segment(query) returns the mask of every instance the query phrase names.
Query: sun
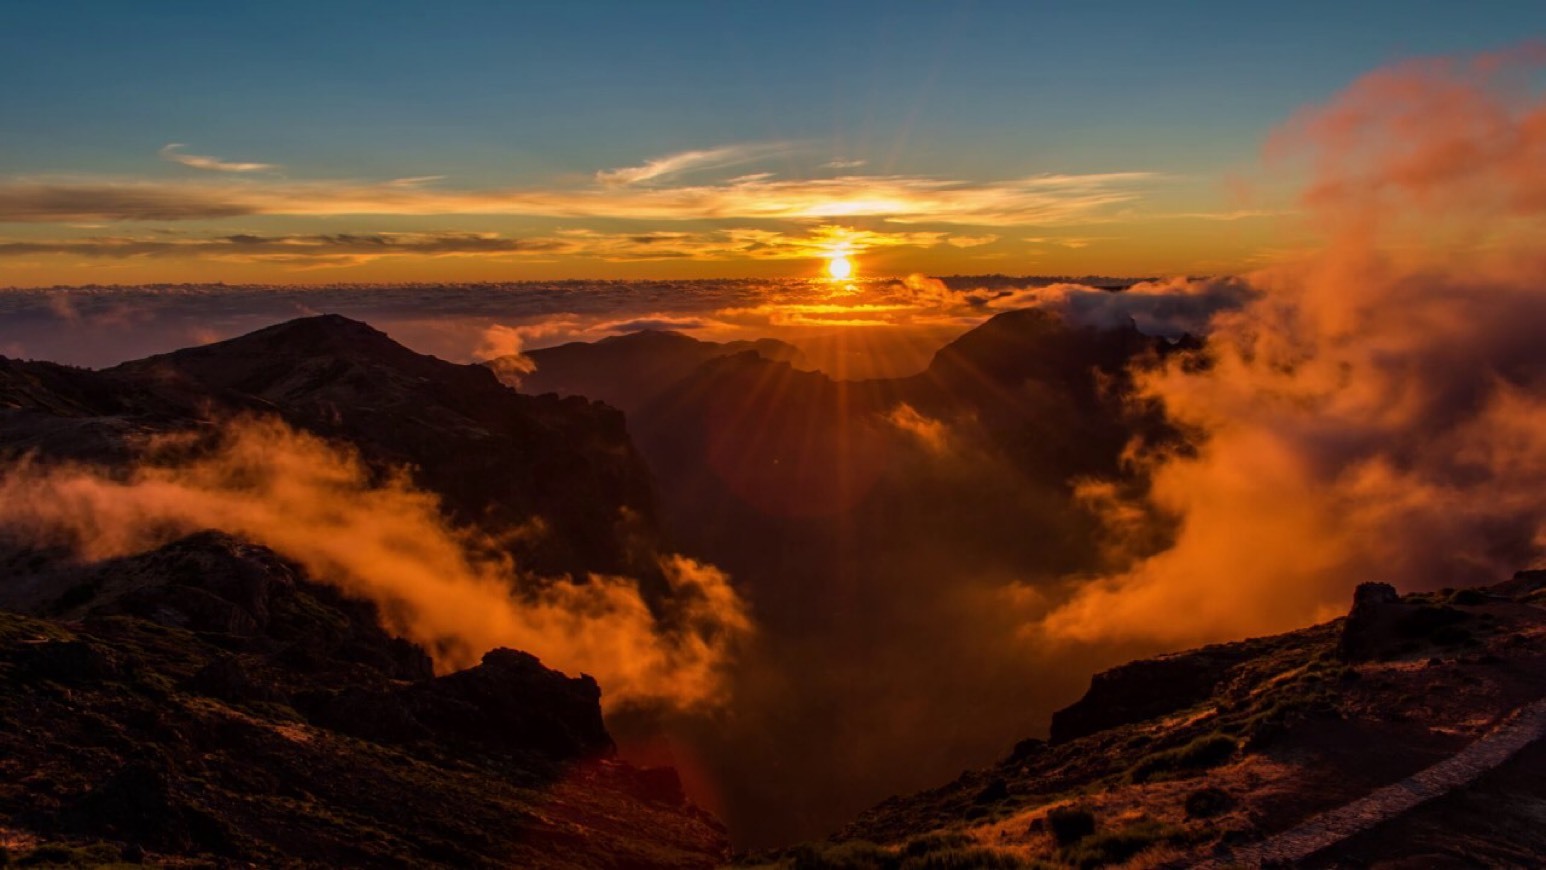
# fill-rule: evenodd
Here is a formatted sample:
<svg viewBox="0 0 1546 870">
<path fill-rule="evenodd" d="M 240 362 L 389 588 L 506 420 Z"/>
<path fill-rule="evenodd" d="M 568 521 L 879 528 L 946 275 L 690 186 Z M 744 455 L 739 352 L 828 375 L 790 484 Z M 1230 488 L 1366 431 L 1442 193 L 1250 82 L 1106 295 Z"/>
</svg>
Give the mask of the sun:
<svg viewBox="0 0 1546 870">
<path fill-rule="evenodd" d="M 835 253 L 828 259 L 827 271 L 831 279 L 840 281 L 848 279 L 853 274 L 853 265 L 849 258 L 843 253 Z"/>
</svg>

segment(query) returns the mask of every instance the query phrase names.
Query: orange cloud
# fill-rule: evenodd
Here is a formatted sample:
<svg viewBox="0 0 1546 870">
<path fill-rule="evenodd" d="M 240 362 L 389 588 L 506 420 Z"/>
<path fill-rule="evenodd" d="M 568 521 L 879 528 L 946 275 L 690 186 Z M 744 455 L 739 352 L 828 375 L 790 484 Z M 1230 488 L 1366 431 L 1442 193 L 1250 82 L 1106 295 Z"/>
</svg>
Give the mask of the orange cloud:
<svg viewBox="0 0 1546 870">
<path fill-rule="evenodd" d="M 447 527 L 434 495 L 413 489 L 403 476 L 375 483 L 353 453 L 270 420 L 245 420 L 227 425 L 212 451 L 175 461 L 178 437 L 148 445 L 148 460 L 122 475 L 87 466 L 43 466 L 24 460 L 9 468 L 0 483 L 0 524 L 36 543 L 66 546 L 92 560 L 143 551 L 199 529 L 214 528 L 263 544 L 304 566 L 311 577 L 376 602 L 389 629 L 427 647 L 441 671 L 471 667 L 489 649 L 506 646 L 530 651 L 561 671 L 591 673 L 603 685 L 608 708 L 667 705 L 690 710 L 723 702 L 725 671 L 739 642 L 752 631 L 749 615 L 725 576 L 711 565 L 672 555 L 661 564 L 671 593 L 657 617 L 633 580 L 624 577 L 536 578 L 525 576 L 472 531 Z"/>
<path fill-rule="evenodd" d="M 1138 638 L 1171 646 L 1291 628 L 1344 610 L 1353 585 L 1371 579 L 1421 589 L 1493 579 L 1541 560 L 1546 547 L 1546 345 L 1539 340 L 1546 307 L 1538 238 L 1546 210 L 1546 99 L 1517 85 L 1527 51 L 1465 61 L 1421 61 L 1373 73 L 1328 106 L 1304 113 L 1273 141 L 1274 157 L 1292 144 L 1315 171 L 1303 203 L 1328 240 L 1322 251 L 1251 276 L 1258 298 L 1214 317 L 1205 368 L 1181 363 L 1147 376 L 1143 387 L 1179 422 L 1203 434 L 1194 454 L 1151 457 L 1154 505 L 1180 523 L 1173 546 L 1158 553 L 1136 554 L 1127 569 L 1089 582 L 1040 626 L 1052 637 L 1080 641 Z"/>
<path fill-rule="evenodd" d="M 345 180 L 304 181 L 245 179 L 240 182 L 157 182 L 83 179 L 19 179 L 0 183 L 0 222 L 160 221 L 252 215 L 502 215 L 680 221 L 741 219 L 824 220 L 873 216 L 894 223 L 939 223 L 977 225 L 1058 224 L 1095 218 L 1111 207 L 1133 202 L 1160 177 L 1147 171 L 1086 174 L 1044 174 L 984 183 L 906 175 L 846 175 L 828 178 L 780 179 L 762 173 L 717 182 L 675 186 L 616 181 L 575 189 L 450 190 L 424 184 L 368 183 Z M 668 177 L 667 167 L 644 166 L 628 177 L 641 181 Z"/>
</svg>

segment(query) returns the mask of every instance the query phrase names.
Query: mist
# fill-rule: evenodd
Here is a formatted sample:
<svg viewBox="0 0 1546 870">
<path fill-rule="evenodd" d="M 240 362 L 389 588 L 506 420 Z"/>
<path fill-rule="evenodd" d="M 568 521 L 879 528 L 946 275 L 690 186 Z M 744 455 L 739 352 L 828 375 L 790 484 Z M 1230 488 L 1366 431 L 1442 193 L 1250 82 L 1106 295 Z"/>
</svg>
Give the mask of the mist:
<svg viewBox="0 0 1546 870">
<path fill-rule="evenodd" d="M 652 612 L 634 579 L 614 576 L 540 578 L 524 574 L 492 541 L 469 529 L 451 527 L 443 518 L 437 496 L 414 488 L 403 473 L 378 480 L 352 451 L 268 419 L 240 418 L 225 423 L 212 446 L 193 443 L 194 435 L 162 435 L 145 442 L 141 461 L 125 472 L 77 464 L 44 464 L 25 458 L 10 466 L 0 484 L 0 528 L 33 547 L 60 547 L 89 562 L 142 552 L 201 529 L 217 529 L 261 544 L 300 564 L 311 578 L 377 603 L 387 629 L 426 647 L 441 673 L 471 667 L 490 649 L 505 646 L 534 653 L 550 667 L 599 679 L 609 711 L 635 706 L 704 710 L 727 703 L 725 676 L 752 625 L 746 607 L 720 570 L 682 555 L 665 556 L 660 564 L 671 593 L 663 613 Z"/>
<path fill-rule="evenodd" d="M 1541 562 L 1546 534 L 1546 271 L 1537 233 L 1546 210 L 1546 103 L 1521 85 L 1541 53 L 1527 50 L 1472 59 L 1417 61 L 1368 75 L 1326 106 L 1306 111 L 1274 134 L 1268 153 L 1278 171 L 1305 170 L 1309 179 L 1300 200 L 1309 225 L 1325 240 L 1319 251 L 1247 276 L 1254 297 L 1242 307 L 1215 313 L 1203 357 L 1147 373 L 1140 392 L 1200 435 L 1195 453 L 1142 455 L 1153 484 L 1151 506 L 1180 522 L 1174 545 L 1158 553 L 1134 553 L 1126 570 L 1089 580 L 1040 626 L 1051 638 L 1087 644 L 1138 638 L 1168 647 L 1288 629 L 1338 614 L 1357 583 L 1376 579 L 1414 591 L 1493 580 Z"/>
</svg>

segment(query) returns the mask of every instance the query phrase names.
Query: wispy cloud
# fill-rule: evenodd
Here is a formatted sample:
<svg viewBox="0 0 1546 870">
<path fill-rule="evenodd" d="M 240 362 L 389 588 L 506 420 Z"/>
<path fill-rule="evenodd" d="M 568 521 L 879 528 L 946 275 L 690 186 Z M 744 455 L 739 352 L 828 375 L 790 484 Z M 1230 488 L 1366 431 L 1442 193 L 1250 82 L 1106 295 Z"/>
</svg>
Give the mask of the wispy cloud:
<svg viewBox="0 0 1546 870">
<path fill-rule="evenodd" d="M 1026 237 L 1022 241 L 1039 246 L 1058 246 L 1075 250 L 1085 248 L 1097 241 L 1111 240 L 1112 237 Z"/>
<path fill-rule="evenodd" d="M 212 171 L 235 173 L 257 172 L 276 169 L 277 165 L 264 163 L 227 161 L 217 157 L 184 153 L 181 149 L 187 147 L 181 143 L 170 143 L 159 150 L 159 154 L 163 159 L 193 168 Z"/>
<path fill-rule="evenodd" d="M 737 228 L 696 232 L 609 233 L 586 229 L 565 230 L 547 238 L 528 240 L 526 244 L 530 249 L 573 256 L 584 256 L 613 261 L 638 261 L 675 259 L 708 261 L 752 259 L 777 260 L 821 258 L 839 250 L 852 255 L 861 255 L 872 250 L 903 247 L 930 248 L 951 242 L 956 237 L 946 232 L 932 231 L 887 232 L 863 230 L 835 225 L 823 225 L 802 233 L 753 228 Z"/>
<path fill-rule="evenodd" d="M 598 171 L 595 176 L 596 181 L 604 187 L 616 187 L 643 184 L 676 176 L 687 172 L 745 164 L 787 150 L 788 146 L 777 143 L 768 144 L 738 145 L 687 151 L 648 160 L 641 165 Z"/>
<path fill-rule="evenodd" d="M 474 190 L 444 190 L 390 182 L 364 183 L 351 181 L 127 182 L 86 179 L 0 181 L 0 222 L 162 221 L 252 215 L 503 215 L 679 221 L 727 219 L 821 221 L 876 217 L 893 223 L 935 223 L 990 226 L 1022 224 L 1050 225 L 1086 222 L 1108 217 L 1111 207 L 1132 203 L 1161 179 L 1151 172 L 1040 175 L 999 181 L 975 182 L 911 175 L 850 175 L 820 179 L 777 179 L 761 173 L 715 183 L 669 186 L 627 184 L 569 189 L 542 188 Z"/>
<path fill-rule="evenodd" d="M 399 187 L 416 187 L 442 180 L 447 176 L 441 175 L 426 175 L 424 176 L 418 176 L 399 178 L 387 182 L 388 186 Z"/>
<path fill-rule="evenodd" d="M 582 257 L 614 262 L 681 260 L 708 261 L 814 259 L 840 249 L 857 257 L 873 250 L 904 247 L 931 248 L 944 244 L 967 247 L 984 243 L 984 237 L 955 236 L 941 231 L 883 232 L 827 224 L 800 232 L 739 228 L 693 231 L 608 232 L 578 228 L 518 239 L 492 233 L 424 232 L 260 235 L 252 234 L 199 235 L 165 232 L 52 240 L 0 240 L 0 258 L 48 255 L 113 260 L 140 258 L 192 258 L 239 262 L 257 262 L 304 267 L 357 265 L 386 257 Z"/>
<path fill-rule="evenodd" d="M 950 237 L 945 241 L 950 245 L 959 248 L 969 248 L 992 244 L 1000 238 L 996 235 L 989 234 L 976 236 L 956 235 Z"/>
<path fill-rule="evenodd" d="M 488 233 L 374 233 L 370 234 L 336 234 L 188 236 L 161 234 L 151 237 L 99 237 L 80 239 L 33 241 L 0 241 L 0 257 L 58 255 L 100 259 L 163 258 L 194 258 L 304 266 L 348 266 L 392 256 L 469 256 L 507 254 L 527 249 L 525 243 Z"/>
<path fill-rule="evenodd" d="M 1264 218 L 1276 218 L 1297 214 L 1296 210 L 1286 209 L 1271 210 L 1257 209 L 1238 209 L 1229 211 L 1207 212 L 1191 212 L 1156 214 L 1151 217 L 1158 219 L 1183 219 L 1229 222 L 1240 220 Z"/>
<path fill-rule="evenodd" d="M 228 189 L 178 184 L 86 180 L 40 181 L 22 179 L 0 183 L 0 222 L 35 223 L 88 223 L 102 221 L 173 221 L 221 218 L 255 214 L 258 209 L 256 204 L 241 201 Z"/>
</svg>

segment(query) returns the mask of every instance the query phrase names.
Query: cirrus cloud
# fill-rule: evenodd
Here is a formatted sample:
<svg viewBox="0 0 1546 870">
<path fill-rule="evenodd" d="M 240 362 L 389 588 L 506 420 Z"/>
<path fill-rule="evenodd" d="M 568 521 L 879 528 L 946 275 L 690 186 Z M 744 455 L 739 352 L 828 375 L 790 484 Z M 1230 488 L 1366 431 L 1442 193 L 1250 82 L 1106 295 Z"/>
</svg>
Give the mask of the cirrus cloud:
<svg viewBox="0 0 1546 870">
<path fill-rule="evenodd" d="M 241 173 L 266 171 L 278 168 L 273 164 L 254 162 L 244 162 L 228 161 L 213 156 L 189 154 L 180 150 L 187 146 L 180 143 L 169 143 L 157 152 L 163 159 L 192 168 L 211 171 Z"/>
<path fill-rule="evenodd" d="M 684 153 L 625 168 L 598 172 L 595 184 L 579 187 L 452 189 L 435 186 L 431 177 L 373 182 L 344 179 L 295 180 L 262 178 L 160 181 L 91 177 L 15 178 L 0 181 L 0 222 L 174 221 L 252 215 L 336 216 L 492 215 L 668 221 L 775 220 L 801 221 L 874 218 L 889 222 L 1000 226 L 1018 224 L 1052 225 L 1108 219 L 1113 208 L 1133 203 L 1162 178 L 1151 172 L 1042 174 L 985 182 L 906 174 L 871 175 L 853 174 L 813 178 L 779 178 L 765 172 L 690 184 L 654 184 L 686 171 L 743 162 L 768 152 L 749 147 Z M 173 151 L 168 159 L 230 174 L 249 173 L 268 165 L 228 163 Z"/>
</svg>

